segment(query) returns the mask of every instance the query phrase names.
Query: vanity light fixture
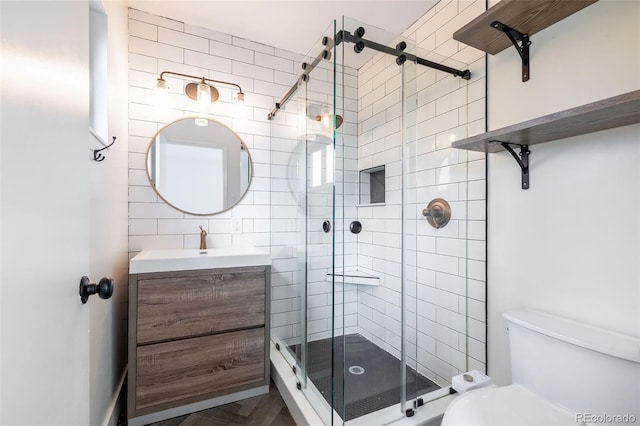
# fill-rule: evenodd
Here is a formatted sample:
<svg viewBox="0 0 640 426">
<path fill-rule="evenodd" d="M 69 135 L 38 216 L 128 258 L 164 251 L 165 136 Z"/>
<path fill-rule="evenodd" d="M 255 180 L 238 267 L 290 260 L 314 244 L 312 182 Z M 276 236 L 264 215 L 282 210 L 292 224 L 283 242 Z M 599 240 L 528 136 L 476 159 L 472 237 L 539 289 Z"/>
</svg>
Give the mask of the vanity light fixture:
<svg viewBox="0 0 640 426">
<path fill-rule="evenodd" d="M 219 96 L 218 90 L 213 86 L 207 83 L 213 83 L 227 85 L 236 87 L 238 90 L 236 98 L 236 103 L 244 103 L 244 94 L 241 87 L 237 84 L 229 82 L 201 77 L 168 71 L 163 71 L 157 80 L 157 90 L 168 91 L 168 86 L 164 78 L 164 74 L 197 80 L 199 81 L 198 83 L 192 82 L 188 83 L 185 87 L 185 93 L 189 98 L 198 101 L 200 112 L 203 113 L 208 105 L 218 100 Z"/>
</svg>

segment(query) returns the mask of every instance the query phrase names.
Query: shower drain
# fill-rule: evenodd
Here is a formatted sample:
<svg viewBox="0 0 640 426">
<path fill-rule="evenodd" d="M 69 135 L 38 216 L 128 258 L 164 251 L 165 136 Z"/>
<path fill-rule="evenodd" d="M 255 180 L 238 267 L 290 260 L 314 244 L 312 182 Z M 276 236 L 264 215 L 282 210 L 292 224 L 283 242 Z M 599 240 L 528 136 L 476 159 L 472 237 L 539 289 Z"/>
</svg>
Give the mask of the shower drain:
<svg viewBox="0 0 640 426">
<path fill-rule="evenodd" d="M 365 373 L 365 369 L 363 367 L 359 366 L 352 366 L 348 368 L 349 373 L 356 375 L 361 375 Z"/>
</svg>

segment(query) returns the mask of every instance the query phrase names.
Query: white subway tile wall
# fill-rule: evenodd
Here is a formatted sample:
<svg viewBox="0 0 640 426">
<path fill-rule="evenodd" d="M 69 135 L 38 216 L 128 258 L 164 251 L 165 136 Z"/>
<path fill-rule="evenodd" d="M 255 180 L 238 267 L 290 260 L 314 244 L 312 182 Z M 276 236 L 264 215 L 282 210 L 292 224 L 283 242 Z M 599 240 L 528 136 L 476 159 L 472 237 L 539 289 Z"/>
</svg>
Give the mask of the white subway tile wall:
<svg viewBox="0 0 640 426">
<path fill-rule="evenodd" d="M 228 247 L 234 245 L 249 245 L 269 249 L 271 226 L 271 137 L 271 129 L 266 115 L 278 96 L 288 88 L 284 81 L 294 81 L 293 66 L 297 55 L 231 36 L 136 10 L 129 9 L 129 249 L 130 257 L 143 249 L 172 248 L 198 248 L 200 225 L 208 232 L 207 242 L 209 247 Z M 220 99 L 209 107 L 209 115 L 237 132 L 249 148 L 253 164 L 253 181 L 247 194 L 238 205 L 225 212 L 210 216 L 196 216 L 180 212 L 163 202 L 151 188 L 145 170 L 145 154 L 150 140 L 161 127 L 176 119 L 197 114 L 197 104 L 184 95 L 183 88 L 188 81 L 174 76 L 165 76 L 171 91 L 163 103 L 155 93 L 155 82 L 161 71 L 171 71 L 231 82 L 241 85 L 246 95 L 246 113 L 244 117 L 235 116 L 236 106 L 233 102 L 234 89 L 223 85 L 216 86 L 220 93 Z M 242 231 L 239 235 L 232 232 L 232 220 L 241 220 Z M 283 303 L 274 305 L 278 314 Z"/>
<path fill-rule="evenodd" d="M 289 343 L 299 343 L 305 330 L 301 321 L 306 320 L 306 336 L 311 341 L 357 331 L 357 286 L 337 283 L 334 296 L 332 284 L 325 279 L 332 266 L 332 255 L 335 249 L 336 268 L 356 266 L 356 238 L 352 234 L 344 235 L 343 205 L 347 214 L 355 218 L 357 139 L 355 130 L 357 123 L 356 92 L 345 92 L 345 104 L 351 107 L 342 109 L 342 101 L 337 104 L 337 113 L 345 118 L 342 129 L 353 129 L 337 136 L 335 151 L 335 174 L 332 167 L 334 156 L 331 132 L 315 120 L 325 107 L 333 108 L 333 63 L 323 60 L 312 72 L 310 78 L 281 109 L 272 122 L 271 183 L 272 222 L 271 251 L 274 262 L 272 286 L 274 290 L 272 334 Z M 356 69 L 344 68 L 345 84 L 357 85 Z M 335 245 L 333 240 L 334 234 L 323 230 L 323 221 L 329 221 L 335 232 Z M 318 55 L 323 49 L 319 37 L 317 45 L 310 50 L 310 55 Z M 301 58 L 296 66 L 299 75 L 302 71 L 298 65 L 304 61 L 310 62 L 315 58 Z M 336 207 L 335 214 L 332 207 L 334 182 Z M 342 68 L 338 66 L 337 77 L 342 78 Z M 275 91 L 280 98 L 287 90 Z M 351 170 L 343 171 L 350 161 Z M 306 304 L 300 298 L 307 293 Z"/>
<path fill-rule="evenodd" d="M 485 371 L 485 162 L 483 154 L 468 154 L 450 147 L 453 141 L 484 131 L 485 101 L 485 59 L 483 53 L 452 40 L 453 32 L 484 11 L 484 1 L 443 0 L 408 29 L 402 36 L 417 42 L 419 56 L 437 55 L 433 60 L 453 67 L 470 69 L 473 77 L 468 81 L 420 66 L 415 71 L 407 70 L 405 96 L 417 93 L 417 108 L 407 114 L 405 125 L 417 135 L 417 144 L 406 145 L 407 190 L 404 195 L 408 220 L 405 224 L 406 263 L 405 277 L 408 294 L 405 307 L 408 327 L 407 355 L 420 372 L 443 386 L 449 384 L 451 377 L 473 367 Z M 391 56 L 379 55 L 358 71 L 358 170 L 386 164 L 386 206 L 359 206 L 357 214 L 364 227 L 358 238 L 358 267 L 381 277 L 379 286 L 358 288 L 358 331 L 378 345 L 396 356 L 400 357 L 401 255 L 402 152 L 400 72 Z M 432 198 L 445 198 L 452 206 L 452 220 L 445 228 L 434 230 L 420 214 Z"/>
<path fill-rule="evenodd" d="M 326 282 L 326 273 L 331 264 L 332 243 L 330 235 L 322 232 L 322 221 L 332 217 L 331 201 L 332 187 L 326 183 L 316 188 L 304 199 L 310 203 L 309 226 L 316 226 L 308 235 L 309 271 L 305 278 L 304 265 L 299 263 L 299 232 L 305 225 L 300 219 L 299 201 L 291 189 L 292 158 L 299 154 L 297 109 L 295 98 L 286 107 L 295 113 L 282 112 L 272 123 L 267 120 L 267 114 L 298 77 L 305 56 L 131 9 L 129 20 L 129 66 L 130 70 L 129 105 L 130 160 L 129 165 L 129 249 L 131 257 L 142 249 L 198 247 L 200 224 L 208 231 L 208 247 L 226 247 L 243 244 L 271 249 L 272 257 L 272 335 L 291 342 L 298 341 L 301 328 L 300 297 L 304 280 L 308 283 L 308 331 L 312 340 L 332 335 L 331 283 Z M 248 107 L 245 119 L 234 118 L 233 91 L 223 86 L 217 86 L 221 98 L 208 109 L 210 116 L 235 130 L 249 147 L 253 163 L 254 177 L 248 193 L 237 206 L 221 214 L 199 217 L 180 212 L 162 201 L 149 184 L 145 169 L 145 154 L 151 138 L 165 124 L 179 118 L 196 114 L 197 104 L 183 95 L 183 87 L 188 81 L 170 76 L 165 76 L 170 88 L 169 99 L 161 105 L 155 92 L 155 81 L 161 71 L 171 71 L 233 82 L 242 85 Z M 319 65 L 309 86 L 308 98 L 318 105 L 332 104 L 333 75 L 331 62 Z M 353 129 L 351 136 L 344 136 L 345 143 L 351 145 L 343 150 L 355 166 L 357 141 L 355 128 L 357 121 L 356 70 L 347 70 L 352 95 L 350 99 L 351 110 L 343 113 L 346 119 L 345 125 Z M 355 331 L 356 315 L 356 288 L 352 286 L 345 294 L 346 323 Z M 356 174 L 347 174 L 350 180 L 349 203 L 355 206 Z M 242 234 L 233 234 L 232 219 L 242 219 Z M 342 312 L 342 300 L 336 300 L 336 311 Z M 355 266 L 356 255 L 347 256 Z M 327 146 L 319 141 L 316 150 Z M 342 159 L 335 166 L 342 169 Z M 350 250 L 355 251 L 354 237 Z M 342 321 L 336 321 L 336 327 L 341 327 Z M 334 179 L 344 179 L 340 173 Z"/>
<path fill-rule="evenodd" d="M 306 319 L 308 339 L 315 340 L 335 334 L 359 332 L 395 356 L 400 354 L 402 211 L 402 78 L 392 56 L 381 55 L 359 69 L 337 69 L 338 113 L 346 119 L 336 140 L 335 177 L 326 174 L 330 140 L 321 134 L 311 144 L 300 143 L 300 118 L 307 104 L 319 110 L 306 112 L 313 119 L 323 105 L 332 106 L 333 67 L 324 62 L 315 70 L 303 98 L 300 90 L 270 123 L 266 116 L 300 74 L 300 64 L 309 58 L 291 52 L 131 9 L 129 17 L 129 246 L 130 256 L 145 248 L 198 248 L 200 224 L 209 232 L 208 245 L 215 248 L 243 244 L 269 249 L 272 256 L 271 333 L 287 342 L 298 342 Z M 409 123 L 414 123 L 418 140 L 406 148 L 413 154 L 405 199 L 406 209 L 413 219 L 406 222 L 407 267 L 405 271 L 409 296 L 409 356 L 421 372 L 444 386 L 457 372 L 474 368 L 485 370 L 485 155 L 451 149 L 452 141 L 484 131 L 485 78 L 483 53 L 452 40 L 451 34 L 485 9 L 483 0 L 443 0 L 408 29 L 403 36 L 418 43 L 418 55 L 429 50 L 445 57 L 446 65 L 468 64 L 473 76 L 469 82 L 436 71 L 419 68 L 407 88 L 416 92 L 417 108 L 406 116 Z M 232 90 L 220 85 L 220 99 L 209 108 L 210 116 L 236 130 L 250 149 L 255 173 L 248 193 L 237 206 L 219 215 L 200 217 L 182 213 L 163 202 L 151 188 L 145 171 L 144 156 L 151 137 L 167 122 L 196 113 L 197 104 L 182 93 L 186 80 L 166 77 L 171 90 L 166 104 L 159 104 L 154 88 L 159 72 L 168 70 L 238 83 L 246 94 L 247 110 L 244 118 L 236 118 Z M 358 170 L 385 164 L 386 205 L 357 207 Z M 336 284 L 334 310 L 331 283 L 325 279 L 335 249 L 336 267 L 357 268 L 380 276 L 380 287 Z M 420 212 L 435 197 L 447 198 L 454 211 L 448 227 L 436 230 L 429 227 Z M 332 219 L 333 179 L 336 183 L 335 243 L 322 229 L 322 221 Z M 315 153 L 325 171 L 319 175 L 320 184 L 313 186 Z M 348 231 L 350 221 L 361 220 L 364 230 L 356 236 Z M 232 233 L 233 219 L 241 219 L 242 233 Z M 307 288 L 306 312 L 301 311 L 305 284 Z M 308 119 L 306 127 L 318 129 L 318 123 Z M 320 44 L 309 52 L 314 55 L 321 51 Z"/>
</svg>

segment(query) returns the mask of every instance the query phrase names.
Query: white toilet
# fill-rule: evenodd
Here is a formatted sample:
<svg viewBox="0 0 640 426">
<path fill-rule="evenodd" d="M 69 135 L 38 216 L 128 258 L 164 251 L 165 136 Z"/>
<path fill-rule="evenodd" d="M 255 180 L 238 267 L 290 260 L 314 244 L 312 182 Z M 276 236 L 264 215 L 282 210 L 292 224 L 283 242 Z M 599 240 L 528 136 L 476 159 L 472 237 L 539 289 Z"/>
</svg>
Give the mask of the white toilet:
<svg viewBox="0 0 640 426">
<path fill-rule="evenodd" d="M 442 426 L 509 426 L 528 425 L 532 426 L 596 424 L 640 424 L 640 339 L 595 327 L 534 310 L 524 309 L 504 313 L 509 333 L 513 384 L 506 386 L 492 386 L 464 392 L 449 405 L 442 421 Z"/>
</svg>

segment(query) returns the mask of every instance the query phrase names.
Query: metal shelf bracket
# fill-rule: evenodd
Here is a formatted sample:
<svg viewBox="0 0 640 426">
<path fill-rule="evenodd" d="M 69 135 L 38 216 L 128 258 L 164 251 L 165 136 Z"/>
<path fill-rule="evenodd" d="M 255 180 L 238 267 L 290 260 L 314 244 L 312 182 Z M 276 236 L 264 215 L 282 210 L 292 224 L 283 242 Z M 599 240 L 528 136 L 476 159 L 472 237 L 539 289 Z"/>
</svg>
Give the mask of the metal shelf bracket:
<svg viewBox="0 0 640 426">
<path fill-rule="evenodd" d="M 502 145 L 511 155 L 516 161 L 521 169 L 521 186 L 523 190 L 529 189 L 529 159 L 530 151 L 528 145 L 513 144 L 495 140 L 497 141 L 490 141 L 493 143 L 498 143 Z M 512 145 L 520 147 L 520 152 L 518 155 L 511 146 Z"/>
<path fill-rule="evenodd" d="M 508 37 L 516 49 L 522 60 L 522 81 L 525 82 L 529 80 L 529 58 L 530 60 L 529 51 L 529 47 L 532 43 L 529 39 L 529 35 L 520 32 L 498 21 L 491 22 L 491 27 L 501 31 Z"/>
</svg>

